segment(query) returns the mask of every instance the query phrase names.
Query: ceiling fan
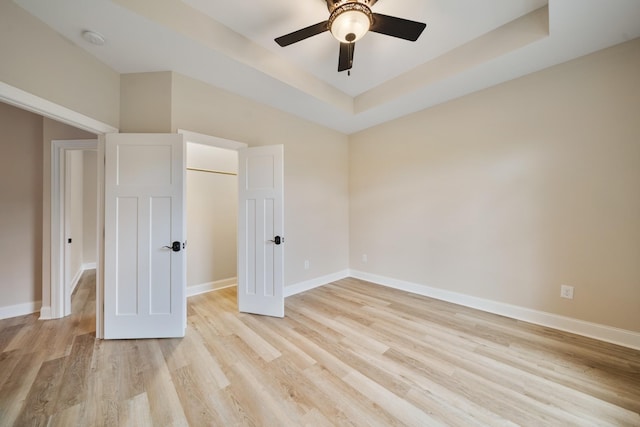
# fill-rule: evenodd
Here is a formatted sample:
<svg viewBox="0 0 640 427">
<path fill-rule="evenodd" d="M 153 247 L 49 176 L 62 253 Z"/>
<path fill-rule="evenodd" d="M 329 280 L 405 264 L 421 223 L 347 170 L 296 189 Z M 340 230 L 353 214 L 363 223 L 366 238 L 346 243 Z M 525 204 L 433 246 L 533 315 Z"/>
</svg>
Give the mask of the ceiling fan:
<svg viewBox="0 0 640 427">
<path fill-rule="evenodd" d="M 325 0 L 330 13 L 328 20 L 301 29 L 275 39 L 276 43 L 283 47 L 287 46 L 329 30 L 340 43 L 338 67 L 339 72 L 351 69 L 353 64 L 355 42 L 359 40 L 369 31 L 378 33 L 411 41 L 416 41 L 426 27 L 425 23 L 384 15 L 372 12 L 371 8 L 378 0 Z"/>
</svg>

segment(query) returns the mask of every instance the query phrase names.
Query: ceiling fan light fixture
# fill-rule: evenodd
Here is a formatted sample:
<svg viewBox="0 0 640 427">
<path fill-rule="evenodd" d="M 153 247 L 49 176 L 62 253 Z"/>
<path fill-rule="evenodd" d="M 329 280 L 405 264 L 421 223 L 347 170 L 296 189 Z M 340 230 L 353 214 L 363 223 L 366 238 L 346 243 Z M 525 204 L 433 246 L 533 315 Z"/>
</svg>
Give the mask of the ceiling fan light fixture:
<svg viewBox="0 0 640 427">
<path fill-rule="evenodd" d="M 328 26 L 333 36 L 342 43 L 353 43 L 361 39 L 369 30 L 373 22 L 372 12 L 369 7 L 361 3 L 350 2 L 342 5 L 333 10 L 328 21 Z"/>
</svg>

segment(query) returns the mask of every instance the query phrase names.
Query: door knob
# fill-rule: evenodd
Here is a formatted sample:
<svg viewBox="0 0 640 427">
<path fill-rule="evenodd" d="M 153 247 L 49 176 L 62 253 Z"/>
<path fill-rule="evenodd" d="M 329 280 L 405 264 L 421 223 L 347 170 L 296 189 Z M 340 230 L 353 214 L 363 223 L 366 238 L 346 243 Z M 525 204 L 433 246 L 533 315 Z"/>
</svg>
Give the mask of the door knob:
<svg viewBox="0 0 640 427">
<path fill-rule="evenodd" d="M 163 248 L 170 249 L 175 252 L 179 252 L 181 249 L 181 243 L 178 241 L 174 241 L 172 244 L 172 246 L 163 246 Z"/>
<path fill-rule="evenodd" d="M 276 245 L 280 245 L 283 241 L 284 239 L 279 236 L 275 236 L 274 239 L 270 240 L 268 240 Z"/>
</svg>

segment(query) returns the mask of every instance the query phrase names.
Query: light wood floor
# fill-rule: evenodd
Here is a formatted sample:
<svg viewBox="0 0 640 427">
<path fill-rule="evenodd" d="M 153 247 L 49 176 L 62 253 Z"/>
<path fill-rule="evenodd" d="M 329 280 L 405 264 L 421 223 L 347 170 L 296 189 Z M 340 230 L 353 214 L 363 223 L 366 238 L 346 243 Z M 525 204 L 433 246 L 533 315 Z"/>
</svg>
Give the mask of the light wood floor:
<svg viewBox="0 0 640 427">
<path fill-rule="evenodd" d="M 189 328 L 185 339 L 105 341 L 95 340 L 94 277 L 85 275 L 73 299 L 73 316 L 60 320 L 40 322 L 35 314 L 0 321 L 0 426 L 18 425 L 84 426 L 153 425 L 231 426 L 430 425 L 640 426 L 640 352 L 389 289 L 349 278 L 287 299 L 285 320 L 236 313 L 234 289 L 190 298 L 188 309 Z"/>
</svg>

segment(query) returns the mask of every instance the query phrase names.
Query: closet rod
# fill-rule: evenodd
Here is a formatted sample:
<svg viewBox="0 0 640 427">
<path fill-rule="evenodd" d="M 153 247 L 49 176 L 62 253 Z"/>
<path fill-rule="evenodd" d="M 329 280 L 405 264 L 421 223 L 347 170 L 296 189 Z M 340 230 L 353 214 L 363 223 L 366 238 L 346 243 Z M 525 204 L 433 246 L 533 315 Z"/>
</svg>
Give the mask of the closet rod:
<svg viewBox="0 0 640 427">
<path fill-rule="evenodd" d="M 237 173 L 227 172 L 212 170 L 196 168 L 192 168 L 188 167 L 186 168 L 187 170 L 196 171 L 210 173 L 218 174 L 227 175 L 237 176 Z"/>
</svg>

